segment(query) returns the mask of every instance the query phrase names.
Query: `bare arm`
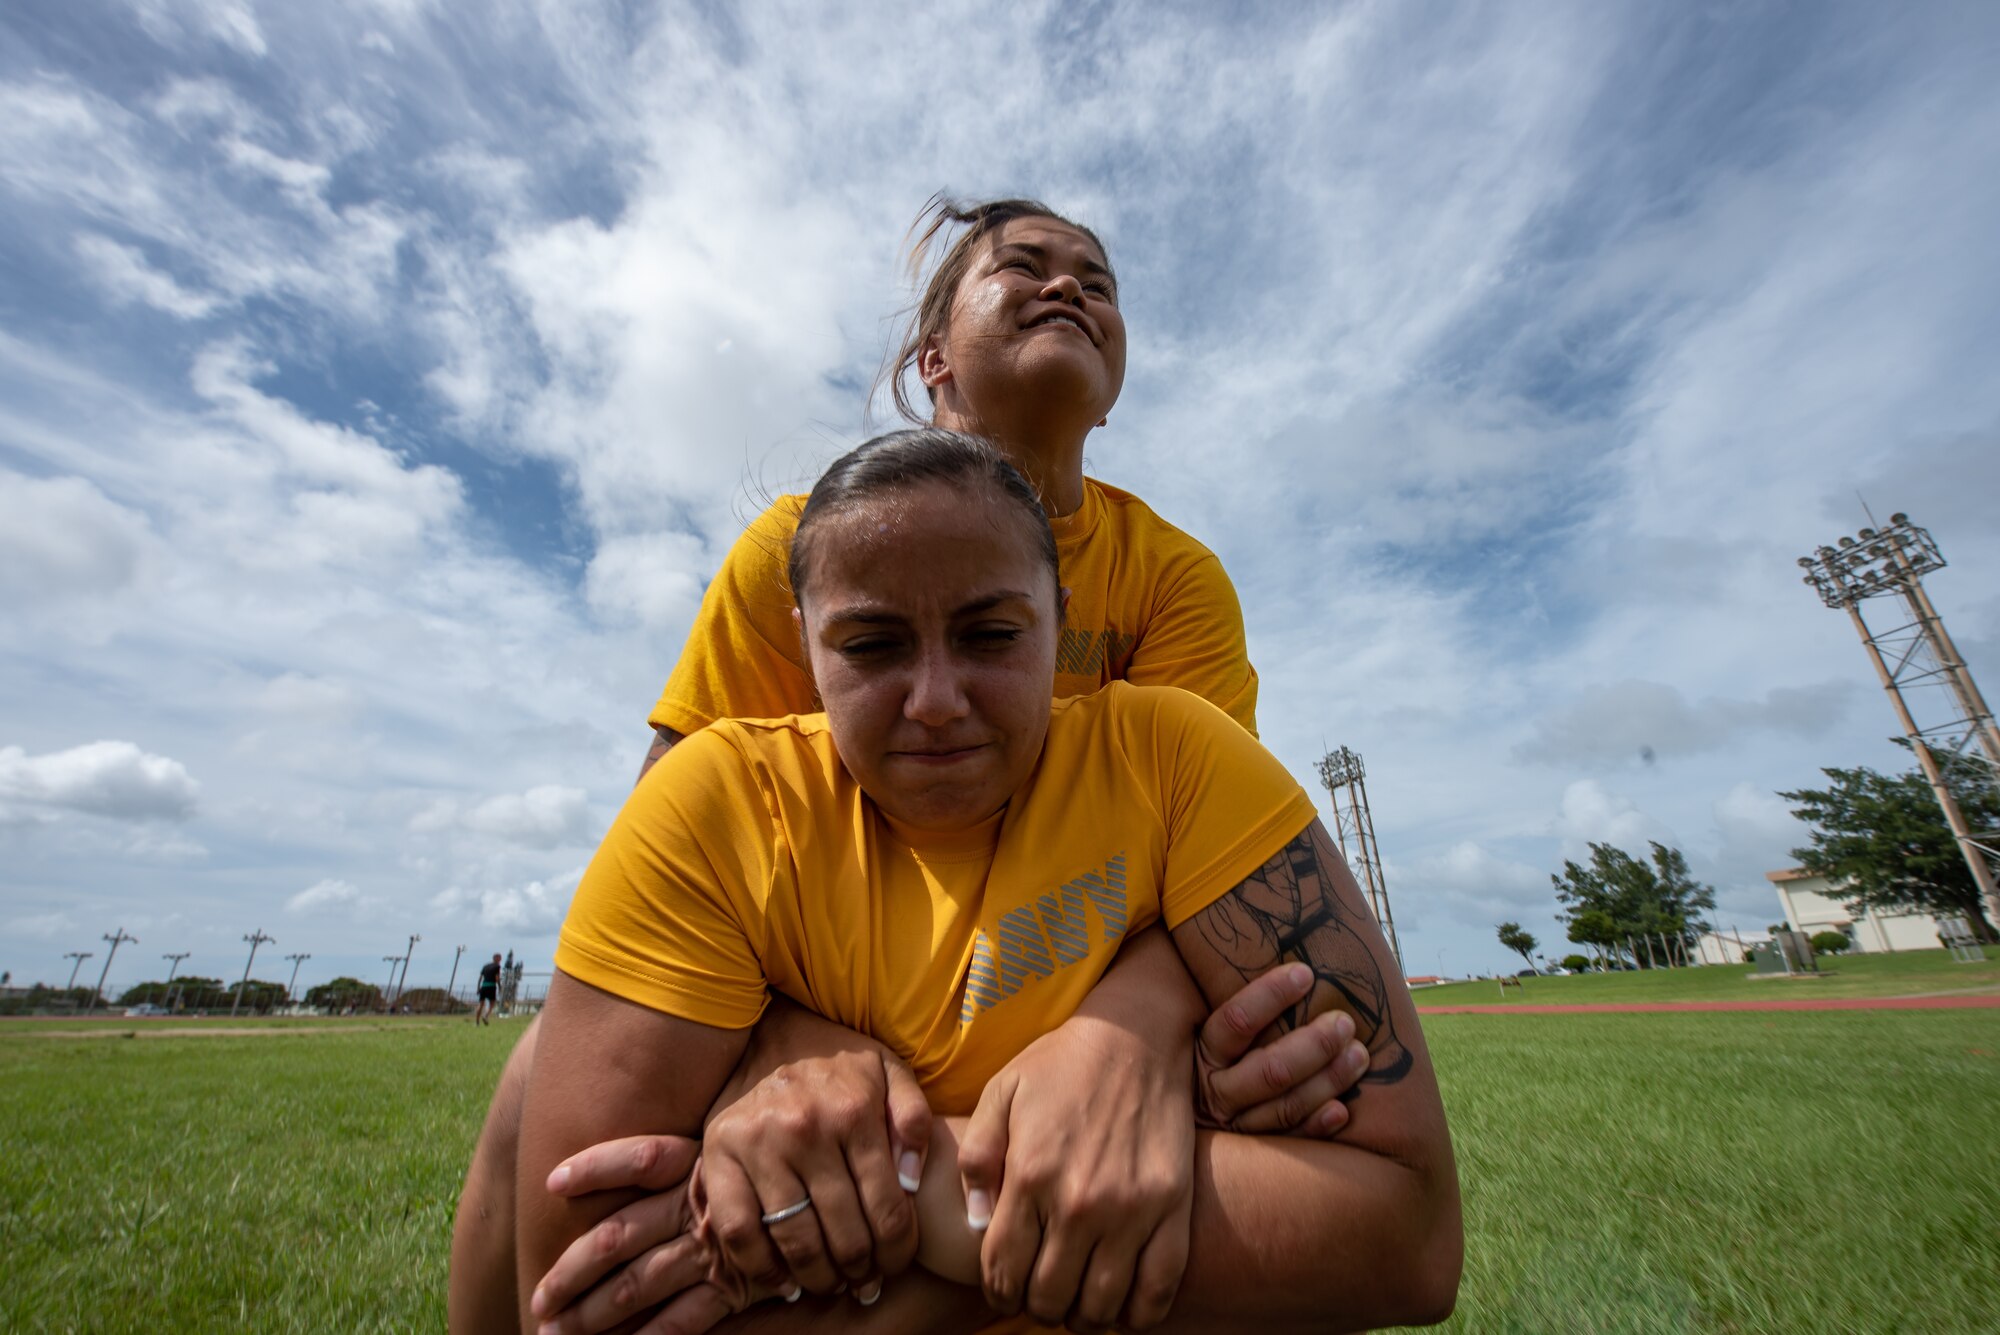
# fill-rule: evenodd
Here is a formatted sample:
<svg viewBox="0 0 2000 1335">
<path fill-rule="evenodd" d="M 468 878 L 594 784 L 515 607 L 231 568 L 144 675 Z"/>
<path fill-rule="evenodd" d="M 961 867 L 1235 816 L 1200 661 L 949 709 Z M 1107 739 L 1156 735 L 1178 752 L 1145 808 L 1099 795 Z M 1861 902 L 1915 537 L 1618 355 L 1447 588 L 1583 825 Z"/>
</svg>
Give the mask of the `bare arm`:
<svg viewBox="0 0 2000 1335">
<path fill-rule="evenodd" d="M 538 1327 L 528 1304 L 536 1284 L 570 1244 L 606 1216 L 646 1194 L 643 1190 L 605 1191 L 574 1197 L 552 1195 L 544 1186 L 555 1165 L 594 1144 L 649 1131 L 698 1136 L 703 1116 L 734 1067 L 747 1042 L 748 1030 L 725 1030 L 678 1019 L 622 999 L 557 972 L 541 1016 L 541 1033 L 524 1100 L 517 1164 L 517 1286 L 524 1330 Z"/>
<path fill-rule="evenodd" d="M 1276 1028 L 1294 1031 L 1329 1008 L 1348 1012 L 1372 1059 L 1339 1142 L 1201 1132 L 1197 1137 L 1190 1251 L 1184 1279 L 1163 1329 L 1280 1331 L 1366 1328 L 1442 1320 L 1454 1303 L 1464 1250 L 1458 1188 L 1441 1102 L 1413 1007 L 1390 954 L 1337 852 L 1317 820 L 1234 890 L 1175 930 L 1175 943 L 1212 1004 L 1276 966 L 1302 961 L 1313 971 L 1314 989 Z M 980 1239 L 959 1218 L 949 1170 L 965 1123 L 948 1118 L 934 1128 L 930 1165 L 919 1198 L 922 1265 L 960 1283 L 978 1277 Z"/>
<path fill-rule="evenodd" d="M 1212 1004 L 1276 965 L 1297 961 L 1311 967 L 1316 985 L 1279 1027 L 1293 1030 L 1330 1008 L 1348 1012 L 1371 1058 L 1338 1143 L 1220 1135 L 1203 1138 L 1196 1168 L 1195 1246 L 1172 1323 L 1251 1317 L 1268 1305 L 1273 1319 L 1332 1312 L 1353 1328 L 1440 1320 L 1453 1307 L 1464 1254 L 1457 1176 L 1439 1092 L 1413 1005 L 1397 966 L 1345 863 L 1317 819 L 1255 873 L 1173 933 L 1184 960 Z"/>
</svg>

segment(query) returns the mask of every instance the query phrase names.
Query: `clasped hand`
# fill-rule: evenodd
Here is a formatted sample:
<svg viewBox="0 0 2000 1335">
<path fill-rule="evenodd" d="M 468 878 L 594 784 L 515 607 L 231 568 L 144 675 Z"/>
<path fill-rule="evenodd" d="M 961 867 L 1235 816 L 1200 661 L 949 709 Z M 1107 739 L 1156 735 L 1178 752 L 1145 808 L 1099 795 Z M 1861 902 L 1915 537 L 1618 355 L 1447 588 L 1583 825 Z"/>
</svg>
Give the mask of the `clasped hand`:
<svg viewBox="0 0 2000 1335">
<path fill-rule="evenodd" d="M 1166 1317 L 1186 1262 L 1195 1126 L 1331 1137 L 1347 1120 L 1341 1099 L 1368 1063 L 1347 1016 L 1336 1011 L 1277 1037 L 1269 1027 L 1310 989 L 1310 971 L 1296 964 L 1253 981 L 1177 1044 L 1159 1042 L 1097 1015 L 1081 1014 L 1031 1044 L 990 1081 L 960 1139 L 959 1166 L 968 1226 L 979 1233 L 979 1273 L 947 1276 L 983 1287 L 990 1306 L 1090 1331 L 1118 1324 L 1142 1330 Z M 915 1257 L 919 1240 L 914 1188 L 930 1148 L 931 1113 L 909 1069 L 883 1048 L 852 1045 L 846 1052 L 785 1062 L 712 1117 L 700 1143 L 673 1136 L 635 1137 L 586 1149 L 550 1174 L 549 1190 L 567 1196 L 636 1186 L 653 1193 L 616 1212 L 571 1245 L 537 1288 L 532 1309 L 552 1334 L 607 1331 L 634 1314 L 667 1304 L 647 1329 L 697 1333 L 761 1298 L 848 1291 L 867 1304 Z M 766 1226 L 762 1218 L 809 1198 L 812 1207 Z"/>
</svg>

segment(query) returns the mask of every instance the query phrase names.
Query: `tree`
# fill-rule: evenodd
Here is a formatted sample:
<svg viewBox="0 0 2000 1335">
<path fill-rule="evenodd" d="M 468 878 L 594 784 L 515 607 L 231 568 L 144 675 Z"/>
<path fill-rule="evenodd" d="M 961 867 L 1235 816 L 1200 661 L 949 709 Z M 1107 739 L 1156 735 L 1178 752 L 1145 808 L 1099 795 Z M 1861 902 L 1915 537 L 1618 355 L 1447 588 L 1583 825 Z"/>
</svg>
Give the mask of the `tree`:
<svg viewBox="0 0 2000 1335">
<path fill-rule="evenodd" d="M 1803 869 L 1835 883 L 1852 913 L 1871 908 L 1893 912 L 1918 911 L 1966 918 L 1984 941 L 2000 940 L 1985 913 L 1979 888 L 1930 786 L 1919 770 L 1892 777 L 1865 768 L 1821 770 L 1832 783 L 1827 789 L 1780 792 L 1779 796 L 1796 804 L 1792 813 L 1812 827 L 1810 846 L 1791 850 Z M 1977 782 L 1962 763 L 1944 770 L 1966 822 L 1976 829 L 2000 826 L 2000 798 L 1989 785 Z"/>
<path fill-rule="evenodd" d="M 1538 943 L 1536 938 L 1522 929 L 1517 922 L 1503 922 L 1497 929 L 1498 940 L 1504 947 L 1521 955 L 1538 974 L 1531 952 L 1537 948 Z"/>
<path fill-rule="evenodd" d="M 398 1008 L 421 1014 L 442 1013 L 451 1013 L 469 1008 L 448 994 L 443 988 L 430 987 L 410 989 L 400 994 L 397 1000 Z"/>
<path fill-rule="evenodd" d="M 1845 952 L 1851 945 L 1850 939 L 1845 933 L 1834 930 L 1826 930 L 1813 934 L 1809 939 L 1814 952 L 1818 954 L 1835 955 Z"/>
<path fill-rule="evenodd" d="M 350 1007 L 364 1011 L 378 1009 L 381 1004 L 381 989 L 376 985 L 350 977 L 342 976 L 309 989 L 304 998 L 308 1006 L 339 1012 Z"/>
<path fill-rule="evenodd" d="M 1563 958 L 1561 964 L 1564 969 L 1572 973 L 1585 971 L 1590 968 L 1591 962 L 1589 958 L 1581 954 L 1571 954 Z"/>
<path fill-rule="evenodd" d="M 1715 905 L 1714 888 L 1693 879 L 1681 851 L 1651 842 L 1651 863 L 1642 862 L 1615 846 L 1592 842 L 1588 867 L 1566 859 L 1563 874 L 1551 877 L 1572 942 L 1595 945 L 1617 958 L 1629 953 L 1628 938 L 1665 935 L 1687 947 L 1707 924 L 1704 913 Z M 1645 968 L 1644 954 L 1634 957 L 1634 964 Z"/>
</svg>

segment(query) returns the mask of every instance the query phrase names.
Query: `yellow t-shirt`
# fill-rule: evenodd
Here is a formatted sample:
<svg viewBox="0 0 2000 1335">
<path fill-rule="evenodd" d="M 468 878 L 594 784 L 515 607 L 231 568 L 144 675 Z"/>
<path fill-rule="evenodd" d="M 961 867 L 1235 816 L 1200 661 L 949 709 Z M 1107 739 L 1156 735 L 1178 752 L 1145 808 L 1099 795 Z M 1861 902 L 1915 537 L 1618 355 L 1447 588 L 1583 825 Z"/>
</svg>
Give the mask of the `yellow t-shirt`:
<svg viewBox="0 0 2000 1335">
<path fill-rule="evenodd" d="M 772 987 L 827 1018 L 873 1036 L 909 1061 L 938 1113 L 970 1114 L 986 1082 L 1032 1040 L 1065 1022 L 1102 975 L 1125 937 L 1161 917 L 1175 927 L 1236 886 L 1314 818 L 1308 795 L 1252 736 L 1185 690 L 1113 684 L 1092 695 L 1058 701 L 1038 766 L 1002 812 L 975 829 L 943 836 L 900 829 L 861 792 L 839 759 L 823 715 L 715 723 L 673 748 L 639 784 L 591 864 L 571 905 L 555 958 L 562 970 L 605 991 L 685 1019 L 732 1029 L 754 1024 Z"/>
<path fill-rule="evenodd" d="M 1181 687 L 1209 700 L 1254 734 L 1258 678 L 1247 657 L 1240 602 L 1216 556 L 1128 493 L 1086 477 L 1083 503 L 1074 513 L 1054 520 L 1063 583 L 1071 592 L 1057 657 L 1056 697 L 1089 694 L 1116 680 Z M 787 552 L 805 496 L 783 495 L 745 530 L 708 587 L 687 644 L 648 722 L 690 736 L 720 717 L 772 718 L 815 711 L 819 704 L 804 668 L 786 572 Z"/>
</svg>

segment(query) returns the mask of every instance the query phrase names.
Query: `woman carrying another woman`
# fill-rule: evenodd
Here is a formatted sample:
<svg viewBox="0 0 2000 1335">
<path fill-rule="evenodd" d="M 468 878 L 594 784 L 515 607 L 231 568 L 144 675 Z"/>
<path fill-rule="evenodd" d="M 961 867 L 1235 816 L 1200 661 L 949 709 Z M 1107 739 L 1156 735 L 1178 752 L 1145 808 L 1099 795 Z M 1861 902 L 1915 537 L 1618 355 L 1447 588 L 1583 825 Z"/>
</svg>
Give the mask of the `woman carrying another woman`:
<svg viewBox="0 0 2000 1335">
<path fill-rule="evenodd" d="M 1030 201 L 1000 201 L 964 209 L 935 205 L 914 252 L 919 258 L 949 222 L 969 224 L 930 280 L 908 335 L 886 369 L 904 413 L 915 418 L 901 391 L 905 371 L 914 370 L 928 391 L 936 422 L 988 433 L 1056 511 L 1056 543 L 1069 608 L 1056 653 L 1054 693 L 1081 695 L 1116 680 L 1178 685 L 1203 695 L 1252 729 L 1257 681 L 1247 659 L 1236 597 L 1214 556 L 1127 494 L 1082 476 L 1083 440 L 1108 414 L 1123 383 L 1125 333 L 1110 265 L 1094 235 Z M 648 766 L 679 738 L 723 717 L 782 716 L 818 707 L 802 658 L 784 566 L 803 497 L 784 497 L 750 527 L 710 586 L 687 648 L 652 717 L 658 733 Z M 508 1064 L 469 1176 L 454 1235 L 453 1329 L 496 1330 L 483 1274 L 511 1269 L 515 1142 L 520 1090 L 539 1038 L 532 1028 Z M 1363 1055 L 1352 1051 L 1313 1070 L 1267 1071 L 1270 1102 L 1210 1100 L 1223 1124 L 1324 1136 L 1337 1132 L 1347 1109 L 1332 1098 L 1350 1083 Z M 1102 1041 L 1073 1049 L 1069 1081 L 1050 1079 L 1022 1099 L 1009 1125 L 1027 1125 L 1029 1108 L 1056 1122 L 1085 1095 L 1135 1138 L 1146 1135 L 1152 1099 L 1145 1078 L 1088 1082 L 1106 1055 Z M 780 1008 L 761 1024 L 739 1088 L 793 1056 L 841 1050 L 838 1033 L 797 1008 Z M 1107 1003 L 1120 992 L 1139 1008 L 1187 978 L 1169 950 L 1144 956 L 1136 945 L 1104 981 Z M 1112 1036 L 1126 1045 L 1116 1069 L 1149 1070 L 1155 1080 L 1186 1065 L 1124 1026 Z M 921 1114 L 896 1149 L 921 1157 Z M 1044 1042 L 1039 1055 L 1057 1066 L 1057 1034 Z"/>
<path fill-rule="evenodd" d="M 1343 1009 L 1371 1054 L 1366 1088 L 1338 1142 L 1205 1131 L 1196 1139 L 1186 1272 L 1142 1252 L 1105 1257 L 1035 1236 L 1034 1204 L 1003 1179 L 985 1238 L 968 1224 L 953 1154 L 968 1125 L 948 1115 L 936 1129 L 917 1199 L 921 1266 L 945 1286 L 923 1288 L 897 1313 L 966 1320 L 950 1289 L 1013 1309 L 1044 1268 L 1080 1276 L 1075 1316 L 1087 1325 L 1168 1317 L 1173 1328 L 1346 1329 L 1440 1319 L 1453 1303 L 1462 1254 L 1457 1185 L 1443 1113 L 1415 1013 L 1380 934 L 1302 790 L 1257 742 L 1211 705 L 1181 690 L 1123 685 L 1050 703 L 1064 613 L 1055 542 L 1031 488 L 989 447 L 951 432 L 924 429 L 878 439 L 835 462 L 804 507 L 789 560 L 808 662 L 825 714 L 716 723 L 675 747 L 641 783 L 587 872 L 565 924 L 520 1132 L 521 1295 L 622 1199 L 616 1192 L 554 1197 L 539 1185 L 561 1162 L 602 1141 L 662 1129 L 691 1137 L 738 1062 L 772 988 L 882 1042 L 910 1063 L 934 1107 L 969 1110 L 1012 1059 L 1084 1006 L 1125 938 L 1158 920 L 1211 1005 L 1276 969 L 1305 964 L 1313 987 L 1280 1028 Z M 800 1183 L 765 1183 L 746 1201 L 696 1186 L 689 1246 L 663 1262 L 688 1289 L 667 1314 L 695 1325 L 763 1297 L 730 1263 L 722 1239 L 807 1218 L 818 1204 Z"/>
</svg>

